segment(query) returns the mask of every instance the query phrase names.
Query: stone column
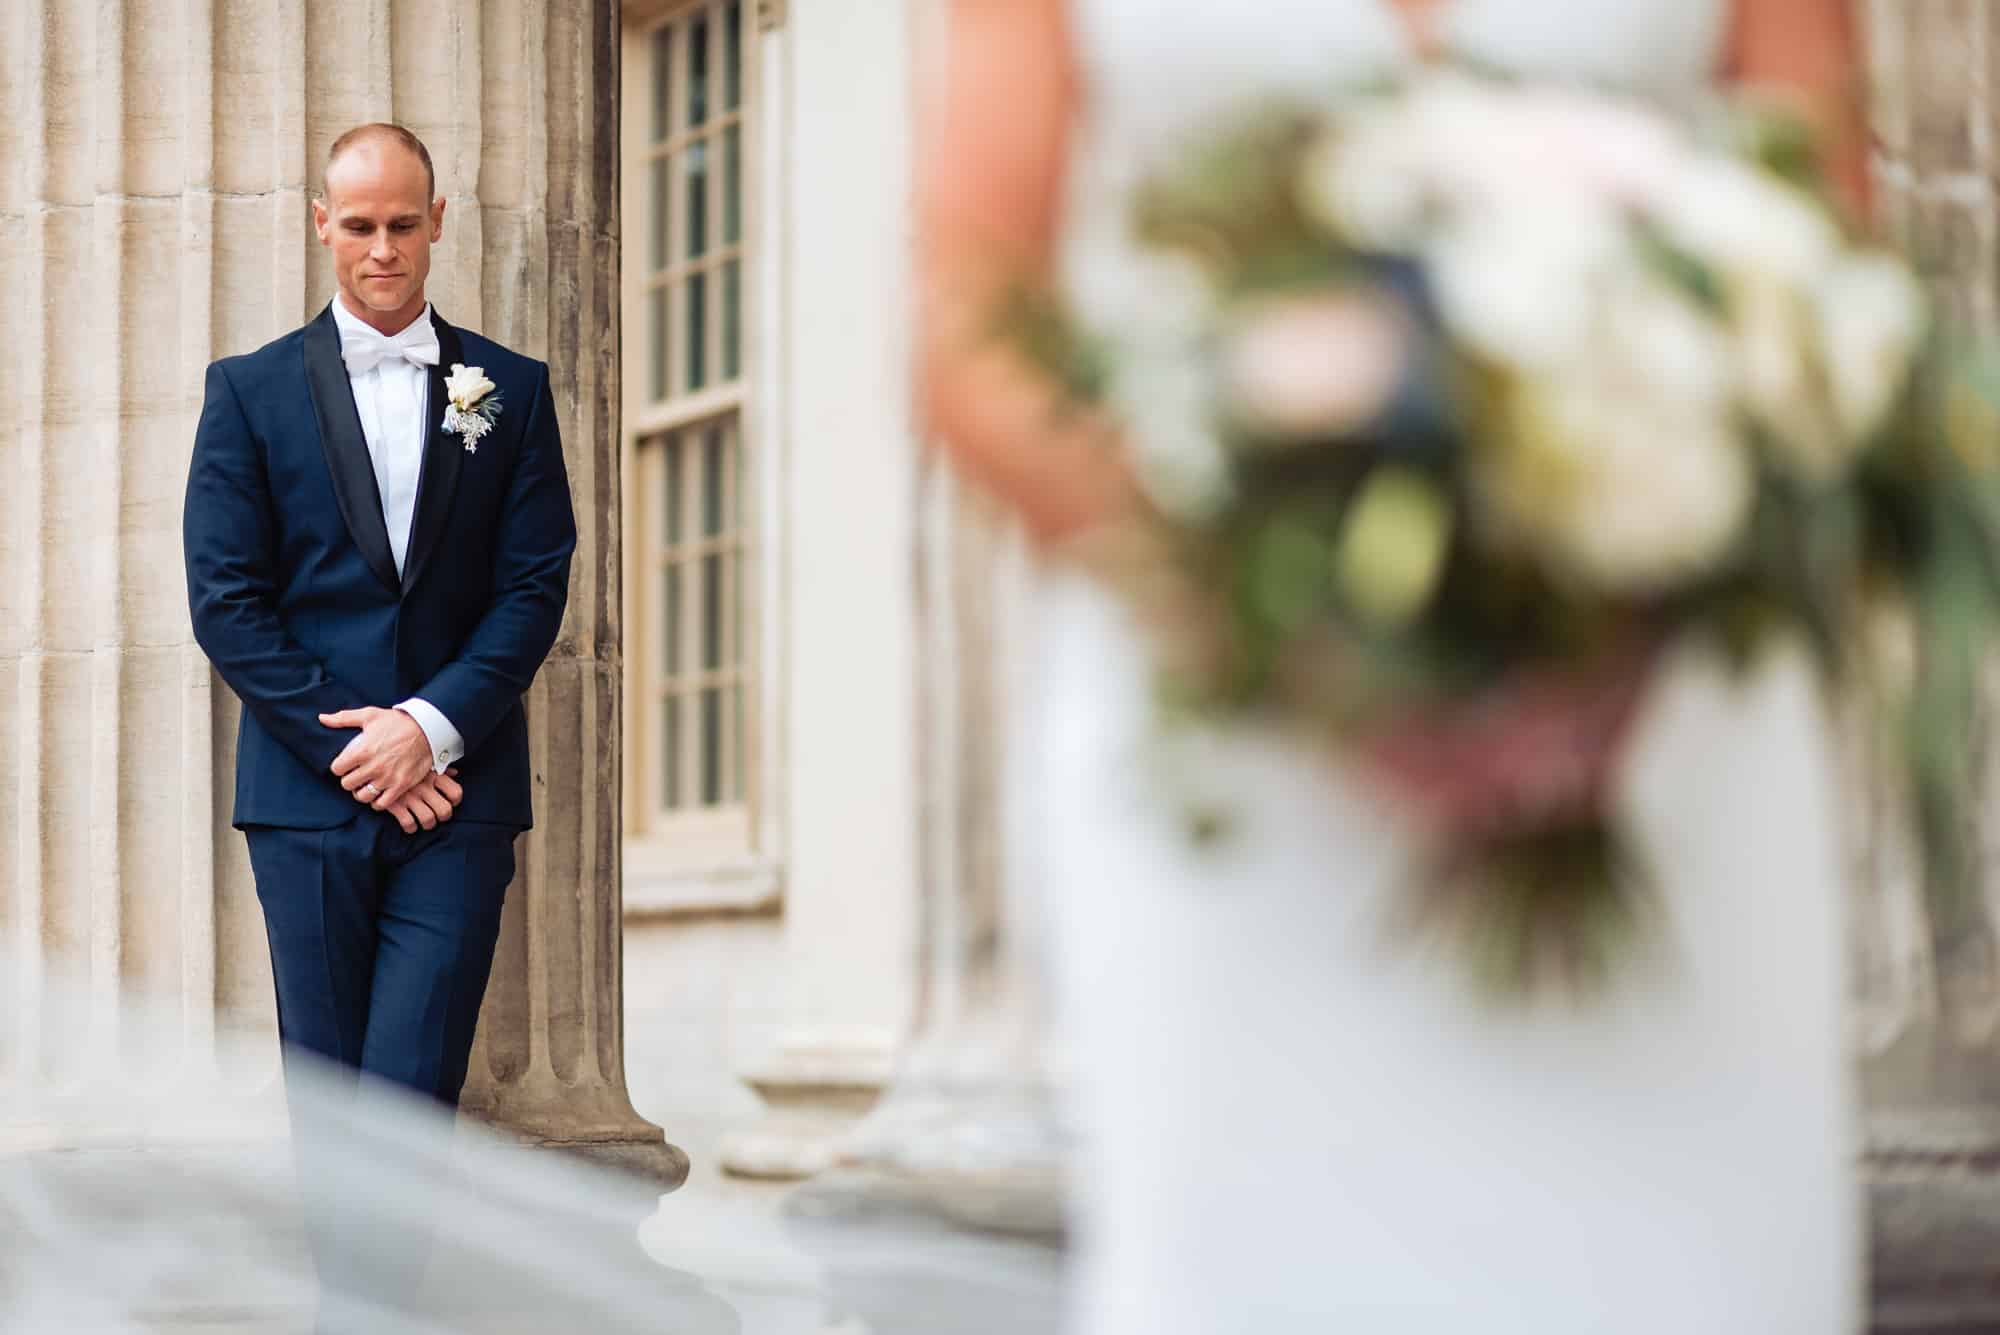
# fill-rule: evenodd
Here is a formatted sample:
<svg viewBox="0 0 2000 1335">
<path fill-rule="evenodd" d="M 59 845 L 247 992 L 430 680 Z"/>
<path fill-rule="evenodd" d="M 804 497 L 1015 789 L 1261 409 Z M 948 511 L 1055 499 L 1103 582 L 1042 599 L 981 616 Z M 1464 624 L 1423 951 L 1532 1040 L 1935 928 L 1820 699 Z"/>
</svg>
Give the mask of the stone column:
<svg viewBox="0 0 2000 1335">
<path fill-rule="evenodd" d="M 1867 1112 L 1875 1303 L 1878 1329 L 1987 1329 L 2000 1316 L 2000 1036 L 2000 974 L 1989 941 L 1972 939 L 1938 951 L 1923 930 L 1916 863 L 1900 794 L 1857 743 L 1855 919 L 1857 1038 Z M 1929 279 L 1933 299 L 1948 318 L 2000 334 L 2000 209 L 1996 209 L 1996 113 L 2000 113 L 2000 8 L 1980 0 L 1871 0 L 1866 6 L 1879 211 L 1885 232 L 1906 248 Z M 1979 876 L 1990 922 L 2000 909 L 1997 826 L 1989 815 Z M 1992 690 L 1989 708 L 2000 707 L 2000 690 Z M 1991 748 L 1990 736 L 1967 741 Z"/>
<path fill-rule="evenodd" d="M 530 697 L 540 826 L 524 841 L 465 1106 L 530 1140 L 590 1146 L 677 1183 L 686 1160 L 629 1107 L 622 1074 L 617 808 L 620 645 L 617 548 L 617 5 L 611 0 L 23 0 L 0 11 L 0 283 L 18 314 L 0 358 L 0 802 L 0 1095 L 71 1087 L 147 1089 L 222 1082 L 256 1125 L 281 1125 L 268 958 L 241 837 L 228 827 L 236 704 L 191 640 L 179 543 L 182 492 L 206 362 L 254 347 L 308 320 L 333 293 L 330 265 L 310 231 L 308 201 L 332 138 L 359 121 L 398 119 L 427 140 L 449 207 L 429 291 L 445 317 L 551 362 L 581 533 L 565 630 Z M 120 1040 L 122 1003 L 147 994 L 178 1018 L 171 1042 Z M 8 1125 L 0 1103 L 0 1138 L 117 1139 L 121 1128 Z M 216 1034 L 227 1029 L 265 1036 L 247 1069 L 218 1069 Z M 82 1025 L 46 1003 L 59 976 L 87 997 Z"/>
<path fill-rule="evenodd" d="M 834 1170 L 806 1188 L 806 1196 L 827 1214 L 843 1213 L 842 1201 L 864 1214 L 889 1202 L 971 1227 L 1049 1240 L 1063 1233 L 1062 1181 L 1066 1143 L 1056 1118 L 1043 987 L 1029 905 L 1033 870 L 1006 855 L 1010 847 L 1005 748 L 1015 689 L 1031 647 L 1026 603 L 1032 571 L 1024 536 L 998 505 L 964 486 L 940 455 L 923 460 L 918 489 L 917 559 L 919 798 L 923 930 L 921 1003 L 909 1053 L 877 1108 L 837 1145 Z"/>
</svg>

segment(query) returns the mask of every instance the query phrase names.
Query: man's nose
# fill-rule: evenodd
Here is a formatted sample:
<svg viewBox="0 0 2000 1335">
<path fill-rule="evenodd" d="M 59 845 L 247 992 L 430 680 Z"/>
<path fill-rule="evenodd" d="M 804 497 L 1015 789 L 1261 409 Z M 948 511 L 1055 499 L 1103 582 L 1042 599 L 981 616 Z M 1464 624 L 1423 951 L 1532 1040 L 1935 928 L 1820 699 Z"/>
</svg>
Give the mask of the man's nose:
<svg viewBox="0 0 2000 1335">
<path fill-rule="evenodd" d="M 370 258 L 379 262 L 385 262 L 394 258 L 395 250 L 388 232 L 385 229 L 376 233 L 369 250 Z"/>
</svg>

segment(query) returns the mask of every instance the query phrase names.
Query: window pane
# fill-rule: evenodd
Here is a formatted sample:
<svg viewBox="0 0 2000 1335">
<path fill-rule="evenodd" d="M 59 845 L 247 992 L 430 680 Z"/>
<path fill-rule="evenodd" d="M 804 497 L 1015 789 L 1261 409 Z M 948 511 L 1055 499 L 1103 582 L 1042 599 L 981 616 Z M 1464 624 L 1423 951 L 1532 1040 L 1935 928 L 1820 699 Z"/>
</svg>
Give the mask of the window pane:
<svg viewBox="0 0 2000 1335">
<path fill-rule="evenodd" d="M 677 435 L 667 437 L 663 445 L 665 452 L 666 494 L 665 537 L 669 545 L 679 544 L 682 533 L 682 517 L 684 512 L 682 470 L 683 451 L 681 438 Z"/>
<path fill-rule="evenodd" d="M 662 634 L 663 672 L 666 677 L 672 678 L 680 675 L 680 628 L 682 620 L 682 603 L 681 586 L 683 567 L 677 563 L 670 563 L 663 571 L 665 594 L 662 610 L 663 625 Z"/>
<path fill-rule="evenodd" d="M 687 345 L 686 368 L 686 389 L 691 392 L 702 389 L 707 384 L 706 349 L 706 274 L 696 273 L 687 280 L 685 326 Z"/>
<path fill-rule="evenodd" d="M 713 671 L 721 667 L 721 627 L 723 591 L 722 586 L 722 555 L 714 553 L 702 556 L 702 598 L 701 665 L 704 670 Z"/>
<path fill-rule="evenodd" d="M 726 263 L 722 271 L 721 350 L 721 379 L 734 380 L 741 374 L 741 304 L 740 262 L 732 260 Z"/>
<path fill-rule="evenodd" d="M 744 796 L 743 776 L 747 751 L 747 742 L 744 729 L 744 705 L 745 689 L 740 685 L 730 688 L 731 706 L 731 727 L 729 743 L 732 761 L 728 799 L 733 802 L 741 802 Z"/>
<path fill-rule="evenodd" d="M 732 420 L 730 436 L 730 468 L 732 472 L 734 504 L 730 521 L 734 530 L 741 532 L 746 526 L 745 516 L 749 507 L 746 495 L 747 475 L 742 437 L 736 428 L 738 423 Z"/>
<path fill-rule="evenodd" d="M 722 225 L 721 238 L 723 245 L 734 244 L 741 240 L 741 203 L 742 189 L 741 130 L 739 125 L 730 125 L 723 133 Z"/>
<path fill-rule="evenodd" d="M 724 494 L 726 475 L 724 468 L 724 440 L 721 428 L 711 428 L 703 435 L 703 455 L 701 464 L 703 481 L 703 504 L 701 533 L 705 537 L 715 537 L 723 534 Z"/>
<path fill-rule="evenodd" d="M 671 72 L 673 28 L 669 26 L 660 28 L 653 34 L 651 50 L 653 95 L 652 116 L 652 138 L 656 141 L 665 139 L 670 131 L 671 107 Z"/>
<path fill-rule="evenodd" d="M 700 694 L 701 712 L 701 800 L 704 805 L 718 805 L 721 800 L 721 703 L 719 689 L 711 687 L 703 689 Z"/>
<path fill-rule="evenodd" d="M 724 109 L 733 111 L 741 104 L 742 37 L 741 30 L 741 6 L 738 0 L 731 0 L 727 7 L 725 24 L 724 81 Z"/>
<path fill-rule="evenodd" d="M 666 398 L 669 391 L 669 344 L 668 291 L 663 287 L 653 289 L 649 295 L 650 355 L 649 387 L 652 399 L 657 400 Z"/>
<path fill-rule="evenodd" d="M 669 241 L 670 215 L 670 159 L 662 157 L 654 159 L 651 164 L 649 232 L 650 236 L 650 267 L 657 272 L 668 264 L 670 249 Z"/>
<path fill-rule="evenodd" d="M 681 772 L 680 714 L 681 698 L 668 692 L 662 699 L 662 753 L 661 786 L 665 806 L 672 808 L 682 805 L 680 778 Z"/>
<path fill-rule="evenodd" d="M 730 593 L 728 610 L 729 630 L 728 644 L 730 665 L 740 670 L 746 661 L 743 634 L 744 609 L 746 601 L 743 583 L 745 564 L 740 550 L 730 554 L 728 558 L 728 586 Z"/>
<path fill-rule="evenodd" d="M 694 19 L 689 28 L 689 78 L 687 128 L 694 128 L 706 123 L 708 108 L 708 68 L 709 24 L 705 14 Z"/>
<path fill-rule="evenodd" d="M 684 223 L 687 239 L 687 258 L 698 259 L 708 250 L 708 143 L 703 141 L 691 144 L 685 152 L 684 167 L 686 186 Z"/>
</svg>

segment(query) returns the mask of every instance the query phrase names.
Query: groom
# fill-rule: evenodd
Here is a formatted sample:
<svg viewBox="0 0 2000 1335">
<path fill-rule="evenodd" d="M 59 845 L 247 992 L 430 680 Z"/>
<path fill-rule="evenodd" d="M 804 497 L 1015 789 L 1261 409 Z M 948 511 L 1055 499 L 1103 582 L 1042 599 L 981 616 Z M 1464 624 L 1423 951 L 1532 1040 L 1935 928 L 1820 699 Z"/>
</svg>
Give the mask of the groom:
<svg viewBox="0 0 2000 1335">
<path fill-rule="evenodd" d="M 333 258 L 338 295 L 312 322 L 254 352 L 210 365 L 186 493 L 183 544 L 195 639 L 242 702 L 233 824 L 244 830 L 271 951 L 283 1042 L 454 1106 L 461 1091 L 520 833 L 532 824 L 530 758 L 521 698 L 552 645 L 564 612 L 575 528 L 547 366 L 443 321 L 424 298 L 432 245 L 441 238 L 445 209 L 424 144 L 401 126 L 371 123 L 346 132 L 332 145 L 313 224 Z"/>
</svg>

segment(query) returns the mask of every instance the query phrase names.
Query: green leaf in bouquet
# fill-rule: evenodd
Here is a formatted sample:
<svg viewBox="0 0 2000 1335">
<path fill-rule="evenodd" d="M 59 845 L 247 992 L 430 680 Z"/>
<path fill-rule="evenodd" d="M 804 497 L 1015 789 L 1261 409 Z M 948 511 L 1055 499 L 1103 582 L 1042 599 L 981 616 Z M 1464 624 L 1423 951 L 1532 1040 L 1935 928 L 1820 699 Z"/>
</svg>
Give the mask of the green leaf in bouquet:
<svg viewBox="0 0 2000 1335">
<path fill-rule="evenodd" d="M 1061 301 L 1045 288 L 1024 283 L 1011 287 L 994 317 L 995 336 L 1014 345 L 1028 361 L 1053 379 L 1071 400 L 1093 404 L 1103 398 L 1110 380 L 1112 358 L 1108 343 L 1084 330 Z"/>
<path fill-rule="evenodd" d="M 1936 950 L 1948 954 L 1969 938 L 1984 938 L 1989 930 L 1976 888 L 1972 852 L 1976 790 L 1973 740 L 1978 708 L 1978 679 L 1984 653 L 1990 643 L 1995 615 L 1973 533 L 1961 515 L 1941 510 L 1937 527 L 1916 576 L 1914 605 L 1919 651 L 1916 679 L 1909 701 L 1906 725 L 1915 819 L 1923 853 L 1925 898 Z"/>
<path fill-rule="evenodd" d="M 1939 338 L 1932 359 L 1935 369 L 1929 374 L 1933 395 L 1945 403 L 1944 420 L 1952 444 L 1976 471 L 1993 471 L 2000 448 L 2000 440 L 1995 439 L 1995 426 L 2000 423 L 2000 357 L 1991 339 Z"/>
<path fill-rule="evenodd" d="M 1659 912 L 1652 881 L 1619 830 L 1606 818 L 1584 818 L 1551 828 L 1524 828 L 1448 851 L 1424 869 L 1394 926 L 1410 939 L 1438 944 L 1464 961 L 1477 990 L 1489 1000 L 1517 1005 L 1555 994 L 1586 1001 L 1602 994 L 1651 934 Z"/>
<path fill-rule="evenodd" d="M 1391 630 L 1407 626 L 1426 606 L 1439 582 L 1452 539 L 1453 519 L 1450 501 L 1443 488 L 1421 471 L 1393 466 L 1374 469 L 1348 507 L 1333 554 L 1336 581 L 1344 604 L 1366 623 Z"/>
<path fill-rule="evenodd" d="M 1310 233 L 1296 195 L 1297 162 L 1318 132 L 1316 120 L 1298 107 L 1268 109 L 1231 130 L 1200 143 L 1182 157 L 1179 167 L 1146 183 L 1136 193 L 1132 210 L 1133 233 L 1143 243 L 1179 250 L 1207 263 L 1217 274 L 1232 274 L 1241 264 L 1265 262 L 1265 257 L 1300 254 L 1310 249 L 1300 244 Z"/>
<path fill-rule="evenodd" d="M 1246 532 L 1240 573 L 1242 606 L 1251 624 L 1266 636 L 1279 639 L 1298 634 L 1328 611 L 1333 589 L 1332 541 L 1339 516 L 1338 507 L 1329 505 L 1297 505 L 1276 510 Z"/>
<path fill-rule="evenodd" d="M 1668 621 L 1696 624 L 1716 635 L 1733 669 L 1744 671 L 1754 666 L 1775 632 L 1800 629 L 1823 672 L 1838 677 L 1845 659 L 1868 534 L 1864 509 L 1854 488 L 1806 486 L 1767 464 L 1762 470 L 1755 504 L 1739 558 L 1730 562 L 1716 577 L 1684 592 L 1665 610 Z"/>
<path fill-rule="evenodd" d="M 1456 667 L 1451 679 L 1454 691 L 1474 693 L 1516 669 L 1563 659 L 1584 659 L 1625 637 L 1634 619 L 1636 609 L 1597 598 L 1555 580 L 1531 554 L 1514 554 L 1479 543 L 1467 524 L 1460 524 L 1437 594 L 1424 623 L 1427 633 L 1447 643 L 1443 651 Z"/>
<path fill-rule="evenodd" d="M 1741 94 L 1716 104 L 1717 115 L 1709 121 L 1721 145 L 1792 185 L 1820 197 L 1827 193 L 1822 136 L 1797 110 L 1771 97 Z"/>
<path fill-rule="evenodd" d="M 1975 525 L 1989 567 L 2000 590 L 2000 368 L 1990 356 L 1968 356 L 1944 390 L 1939 434 L 1947 446 L 1947 459 L 1933 470 L 1939 483 L 1962 501 Z"/>
<path fill-rule="evenodd" d="M 1313 237 L 1299 236 L 1284 244 L 1256 254 L 1238 256 L 1228 272 L 1220 276 L 1223 294 L 1227 299 L 1244 300 L 1270 294 L 1285 294 L 1365 279 L 1365 272 L 1355 257 L 1333 249 Z"/>
<path fill-rule="evenodd" d="M 1890 427 L 1864 460 L 1856 485 L 1871 520 L 1874 559 L 1880 564 L 1907 575 L 1931 553 L 1934 533 L 1947 514 L 1963 527 L 1988 581 L 1988 598 L 2000 603 L 2000 367 L 1988 342 L 1958 344 L 1940 339 L 1926 357 Z"/>
<path fill-rule="evenodd" d="M 1776 631 L 1796 623 L 1787 609 L 1768 592 L 1751 581 L 1736 581 L 1724 587 L 1706 592 L 1705 621 L 1721 650 L 1729 670 L 1739 679 L 1745 676 L 1755 667 Z"/>
<path fill-rule="evenodd" d="M 1683 246 L 1675 244 L 1655 222 L 1641 218 L 1633 233 L 1641 257 L 1652 270 L 1672 287 L 1688 296 L 1703 310 L 1711 315 L 1720 316 L 1725 313 L 1727 304 L 1723 282 L 1715 270 Z"/>
</svg>

